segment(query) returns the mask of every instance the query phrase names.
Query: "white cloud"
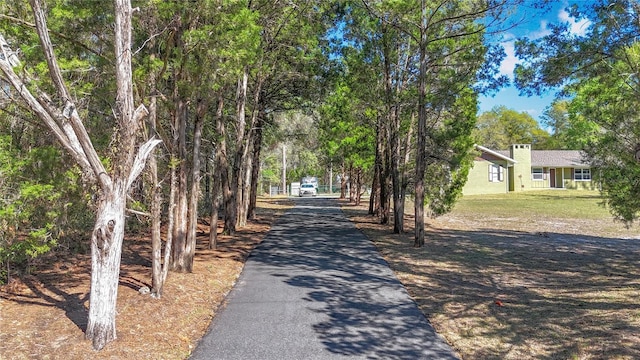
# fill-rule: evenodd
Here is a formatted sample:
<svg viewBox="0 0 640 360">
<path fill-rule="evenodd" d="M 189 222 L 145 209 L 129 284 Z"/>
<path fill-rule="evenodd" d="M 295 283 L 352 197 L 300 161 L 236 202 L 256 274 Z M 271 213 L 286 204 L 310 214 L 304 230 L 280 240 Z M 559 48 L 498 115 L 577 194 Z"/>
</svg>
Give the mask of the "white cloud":
<svg viewBox="0 0 640 360">
<path fill-rule="evenodd" d="M 506 56 L 502 61 L 500 65 L 500 74 L 508 76 L 511 80 L 513 77 L 513 72 L 517 63 L 520 61 L 515 55 L 515 45 L 513 40 L 509 40 L 511 41 L 506 41 L 501 44 L 505 50 Z"/>
<path fill-rule="evenodd" d="M 513 72 L 516 66 L 520 61 L 515 54 L 515 40 L 516 36 L 512 34 L 505 34 L 504 39 L 506 40 L 501 43 L 507 56 L 502 61 L 500 67 L 500 74 L 508 76 L 509 78 L 513 80 Z M 552 32 L 548 28 L 548 23 L 546 20 L 542 20 L 538 29 L 527 34 L 527 38 L 534 40 L 550 34 Z"/>
<path fill-rule="evenodd" d="M 588 28 L 591 24 L 591 21 L 587 19 L 582 19 L 577 22 L 575 18 L 571 17 L 569 13 L 565 9 L 561 9 L 558 14 L 558 17 L 562 22 L 569 23 L 570 28 L 570 32 L 574 35 L 580 36 L 584 36 Z"/>
<path fill-rule="evenodd" d="M 551 30 L 548 27 L 548 21 L 544 20 L 542 20 L 541 22 L 540 20 L 540 25 L 539 29 L 528 34 L 528 37 L 533 40 L 538 39 L 551 34 Z"/>
</svg>

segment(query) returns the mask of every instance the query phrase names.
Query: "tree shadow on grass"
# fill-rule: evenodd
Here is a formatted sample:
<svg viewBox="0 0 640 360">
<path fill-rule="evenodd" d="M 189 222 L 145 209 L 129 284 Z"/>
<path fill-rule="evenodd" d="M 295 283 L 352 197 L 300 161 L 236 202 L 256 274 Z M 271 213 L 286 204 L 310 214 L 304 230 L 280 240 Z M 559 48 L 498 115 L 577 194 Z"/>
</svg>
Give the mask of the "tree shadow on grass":
<svg viewBox="0 0 640 360">
<path fill-rule="evenodd" d="M 26 287 L 29 291 L 9 292 L 1 292 L 0 297 L 6 300 L 26 305 L 34 305 L 48 307 L 55 307 L 64 311 L 66 316 L 83 332 L 86 330 L 88 315 L 88 309 L 85 305 L 89 297 L 89 292 L 71 290 L 82 284 L 84 275 L 81 268 L 80 271 L 70 270 L 65 274 L 63 282 L 57 275 L 52 273 L 24 276 L 20 280 L 21 284 Z"/>
<path fill-rule="evenodd" d="M 429 229 L 426 247 L 413 249 L 411 236 L 394 235 L 373 223 L 361 223 L 395 271 L 403 274 L 402 280 L 427 317 L 437 318 L 437 325 L 461 352 L 464 357 L 490 359 L 519 358 L 553 359 L 566 358 L 640 358 L 640 301 L 640 267 L 640 241 L 540 231 L 533 233 L 500 229 L 473 230 Z M 366 218 L 364 212 L 357 211 L 358 221 Z"/>
<path fill-rule="evenodd" d="M 45 257 L 39 261 L 37 271 L 34 275 L 22 276 L 19 282 L 25 289 L 16 291 L 6 291 L 0 292 L 0 298 L 20 304 L 57 308 L 63 310 L 67 318 L 83 332 L 87 330 L 91 265 L 90 256 L 86 254 L 66 255 L 59 256 L 71 256 L 71 260 L 64 262 L 58 261 L 55 254 L 50 254 L 51 258 Z M 121 263 L 119 286 L 124 286 L 137 291 L 143 286 L 149 286 L 149 281 L 140 278 L 138 269 L 150 267 L 150 259 L 145 254 L 150 254 L 150 246 L 149 242 L 139 238 L 129 238 L 124 241 Z"/>
</svg>

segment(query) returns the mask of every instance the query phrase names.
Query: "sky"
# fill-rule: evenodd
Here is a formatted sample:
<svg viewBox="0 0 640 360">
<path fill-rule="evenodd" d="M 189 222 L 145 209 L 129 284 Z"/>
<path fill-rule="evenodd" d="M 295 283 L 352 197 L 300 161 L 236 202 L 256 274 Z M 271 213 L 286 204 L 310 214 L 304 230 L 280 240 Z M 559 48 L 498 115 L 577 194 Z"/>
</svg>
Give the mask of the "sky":
<svg viewBox="0 0 640 360">
<path fill-rule="evenodd" d="M 540 38 L 550 33 L 548 26 L 550 24 L 569 23 L 572 32 L 577 35 L 583 35 L 590 24 L 586 19 L 578 20 L 571 18 L 566 10 L 570 3 L 566 1 L 557 1 L 549 10 L 541 11 L 529 8 L 520 8 L 515 16 L 519 19 L 524 19 L 515 27 L 507 31 L 499 40 L 503 46 L 507 55 L 500 67 L 501 73 L 513 80 L 513 71 L 518 61 L 514 53 L 514 43 L 517 37 L 528 37 L 532 39 Z M 513 85 L 502 89 L 492 96 L 482 96 L 479 100 L 479 114 L 490 110 L 495 106 L 503 105 L 510 109 L 528 113 L 539 122 L 545 110 L 551 104 L 555 97 L 555 93 L 551 91 L 544 95 L 529 97 L 525 95 L 520 96 L 518 91 Z"/>
</svg>

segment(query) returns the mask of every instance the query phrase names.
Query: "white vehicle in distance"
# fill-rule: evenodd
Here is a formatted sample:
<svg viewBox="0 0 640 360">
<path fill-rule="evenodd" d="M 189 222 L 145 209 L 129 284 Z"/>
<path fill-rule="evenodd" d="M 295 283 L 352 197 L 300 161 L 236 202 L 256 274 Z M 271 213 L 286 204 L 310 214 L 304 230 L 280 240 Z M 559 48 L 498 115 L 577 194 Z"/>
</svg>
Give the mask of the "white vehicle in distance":
<svg viewBox="0 0 640 360">
<path fill-rule="evenodd" d="M 305 195 L 310 195 L 315 197 L 317 195 L 317 191 L 315 185 L 310 183 L 305 183 L 307 184 L 302 184 L 300 185 L 299 196 L 301 197 Z"/>
</svg>

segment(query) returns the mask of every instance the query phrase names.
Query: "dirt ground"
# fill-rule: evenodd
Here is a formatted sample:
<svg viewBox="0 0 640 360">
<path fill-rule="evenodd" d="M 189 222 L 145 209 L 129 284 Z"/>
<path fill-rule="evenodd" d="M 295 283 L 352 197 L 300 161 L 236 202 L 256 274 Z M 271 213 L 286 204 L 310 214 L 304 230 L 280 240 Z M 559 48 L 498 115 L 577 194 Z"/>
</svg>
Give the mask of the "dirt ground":
<svg viewBox="0 0 640 360">
<path fill-rule="evenodd" d="M 405 217 L 405 234 L 391 234 L 391 227 L 379 224 L 377 218 L 367 215 L 365 207 L 344 206 L 343 210 L 375 244 L 439 334 L 443 336 L 463 359 L 640 359 L 640 232 L 637 227 L 626 229 L 620 225 L 613 226 L 610 219 L 592 220 L 559 219 L 551 217 L 530 218 L 513 212 L 506 221 L 501 216 L 453 213 L 428 222 L 426 245 L 421 248 L 413 248 L 413 216 Z"/>
<path fill-rule="evenodd" d="M 208 250 L 208 226 L 199 227 L 198 244 L 193 273 L 170 273 L 161 299 L 156 300 L 139 292 L 140 287 L 151 285 L 150 241 L 146 236 L 127 237 L 124 243 L 116 317 L 117 339 L 98 352 L 92 350 L 90 342 L 84 339 L 89 302 L 90 268 L 90 256 L 86 254 L 58 254 L 41 260 L 31 274 L 0 288 L 0 359 L 185 359 L 206 331 L 217 309 L 233 286 L 249 253 L 268 231 L 273 221 L 291 204 L 281 199 L 260 201 L 257 219 L 251 222 L 234 237 L 220 236 L 218 250 Z"/>
<path fill-rule="evenodd" d="M 640 233 L 637 228 L 611 230 L 611 222 L 541 218 L 521 218 L 516 214 L 500 217 L 452 214 L 428 221 L 427 242 L 424 248 L 413 248 L 413 217 L 406 215 L 404 234 L 391 234 L 391 227 L 378 224 L 376 218 L 366 214 L 366 208 L 344 204 L 343 210 L 374 243 L 436 329 L 464 359 L 640 359 Z M 262 201 L 258 218 L 233 238 L 221 236 L 219 250 L 206 250 L 208 227 L 201 228 L 193 274 L 170 273 L 162 300 L 155 300 L 138 292 L 139 287 L 150 285 L 150 243 L 145 237 L 128 238 L 124 245 L 117 319 L 118 339 L 99 352 L 92 351 L 90 343 L 83 338 L 87 317 L 90 265 L 88 255 L 59 255 L 39 264 L 33 273 L 0 289 L 0 360 L 11 359 L 185 359 L 206 330 L 217 309 L 234 284 L 250 251 L 262 238 L 276 217 L 291 205 L 281 200 Z"/>
</svg>

